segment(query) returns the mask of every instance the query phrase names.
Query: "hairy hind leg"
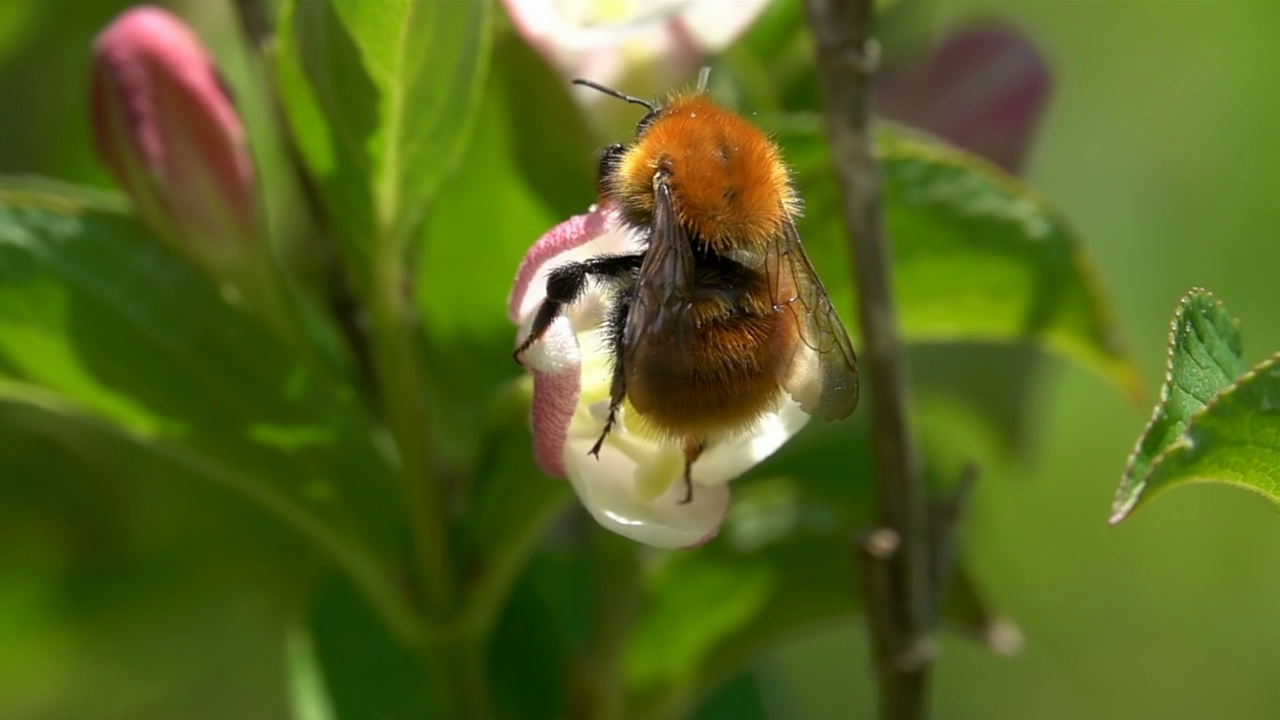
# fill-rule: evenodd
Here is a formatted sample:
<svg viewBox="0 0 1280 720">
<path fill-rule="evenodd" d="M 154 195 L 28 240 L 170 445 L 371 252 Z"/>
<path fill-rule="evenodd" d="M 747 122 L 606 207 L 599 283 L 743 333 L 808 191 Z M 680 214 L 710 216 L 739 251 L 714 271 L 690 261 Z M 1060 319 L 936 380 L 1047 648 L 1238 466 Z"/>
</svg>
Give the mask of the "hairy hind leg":
<svg viewBox="0 0 1280 720">
<path fill-rule="evenodd" d="M 577 302 L 586 289 L 588 278 L 595 277 L 617 284 L 637 271 L 643 260 L 643 254 L 626 255 L 603 255 L 580 262 L 570 262 L 552 269 L 546 278 L 546 297 L 538 309 L 529 335 L 513 353 L 513 358 L 519 363 L 521 355 L 540 339 L 566 306 Z"/>
</svg>

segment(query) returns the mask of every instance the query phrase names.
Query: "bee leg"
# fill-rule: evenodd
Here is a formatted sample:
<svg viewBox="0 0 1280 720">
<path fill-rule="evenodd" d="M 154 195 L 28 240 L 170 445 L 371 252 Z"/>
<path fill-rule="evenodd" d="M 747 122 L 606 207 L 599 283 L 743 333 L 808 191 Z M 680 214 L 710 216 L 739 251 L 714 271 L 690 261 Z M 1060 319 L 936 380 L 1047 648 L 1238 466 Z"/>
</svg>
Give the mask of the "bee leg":
<svg viewBox="0 0 1280 720">
<path fill-rule="evenodd" d="M 597 277 L 616 282 L 630 275 L 639 268 L 644 256 L 638 255 L 603 255 L 581 262 L 570 262 L 555 268 L 548 274 L 546 285 L 546 298 L 537 310 L 529 335 L 513 353 L 513 358 L 518 364 L 522 354 L 541 338 L 566 305 L 570 305 L 578 300 L 586 288 L 588 277 Z"/>
<path fill-rule="evenodd" d="M 612 337 L 613 353 L 613 366 L 610 389 L 610 407 L 602 433 L 589 453 L 597 458 L 605 440 L 616 421 L 617 413 L 626 395 L 626 377 L 624 363 L 624 329 L 631 305 L 628 300 L 621 300 L 614 307 L 609 322 L 609 331 Z"/>
<path fill-rule="evenodd" d="M 684 481 L 686 492 L 685 496 L 678 504 L 687 504 L 691 502 L 693 498 L 693 489 L 691 475 L 692 464 L 701 456 L 706 447 L 706 441 L 691 438 L 687 438 L 684 443 L 683 448 L 685 456 Z"/>
</svg>

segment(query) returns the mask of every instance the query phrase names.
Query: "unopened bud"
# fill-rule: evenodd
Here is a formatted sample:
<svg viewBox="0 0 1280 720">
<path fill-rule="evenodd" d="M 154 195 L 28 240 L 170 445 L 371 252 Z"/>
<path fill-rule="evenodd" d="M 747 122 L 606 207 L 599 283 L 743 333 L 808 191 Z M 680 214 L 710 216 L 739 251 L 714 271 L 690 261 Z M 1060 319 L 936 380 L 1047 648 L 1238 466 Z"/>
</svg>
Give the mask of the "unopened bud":
<svg viewBox="0 0 1280 720">
<path fill-rule="evenodd" d="M 163 9 L 144 6 L 125 11 L 100 33 L 93 45 L 92 90 L 93 136 L 98 153 L 132 201 L 141 218 L 193 260 L 233 284 L 249 256 L 257 256 L 258 249 L 245 246 L 260 244 L 260 216 L 254 171 L 244 127 L 210 57 L 193 32 L 179 19 Z"/>
</svg>

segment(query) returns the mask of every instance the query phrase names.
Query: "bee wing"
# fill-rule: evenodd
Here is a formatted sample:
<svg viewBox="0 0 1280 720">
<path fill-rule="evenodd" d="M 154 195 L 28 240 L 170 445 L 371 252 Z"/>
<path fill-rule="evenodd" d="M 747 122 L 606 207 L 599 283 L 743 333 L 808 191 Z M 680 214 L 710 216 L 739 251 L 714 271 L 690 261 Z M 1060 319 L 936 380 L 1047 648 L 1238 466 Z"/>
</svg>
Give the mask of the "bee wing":
<svg viewBox="0 0 1280 720">
<path fill-rule="evenodd" d="M 640 269 L 638 281 L 623 336 L 624 362 L 628 364 L 640 348 L 659 349 L 672 345 L 685 348 L 693 348 L 696 329 L 689 310 L 691 304 L 695 269 L 691 244 L 677 221 L 672 205 L 670 190 L 664 180 L 655 181 L 655 209 L 646 253 Z"/>
<path fill-rule="evenodd" d="M 856 356 L 846 331 L 804 250 L 794 223 L 788 218 L 765 258 L 765 267 L 776 310 L 790 315 L 797 337 L 790 362 L 783 366 L 781 385 L 806 413 L 829 421 L 847 418 L 856 407 L 859 395 L 859 383 Z"/>
</svg>

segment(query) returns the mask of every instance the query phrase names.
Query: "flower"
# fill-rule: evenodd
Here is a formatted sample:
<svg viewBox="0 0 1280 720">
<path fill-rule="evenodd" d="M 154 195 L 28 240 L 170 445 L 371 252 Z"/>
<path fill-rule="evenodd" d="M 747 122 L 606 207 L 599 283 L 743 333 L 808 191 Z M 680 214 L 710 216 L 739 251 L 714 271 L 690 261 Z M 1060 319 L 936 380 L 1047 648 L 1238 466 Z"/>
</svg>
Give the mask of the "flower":
<svg viewBox="0 0 1280 720">
<path fill-rule="evenodd" d="M 749 434 L 709 446 L 693 466 L 693 500 L 684 504 L 684 455 L 678 443 L 647 434 L 637 423 L 628 423 L 626 404 L 597 458 L 588 454 L 600 434 L 608 412 L 611 360 L 604 341 L 603 322 L 608 296 L 594 284 L 580 301 L 568 308 L 520 358 L 533 373 L 534 391 L 531 413 L 535 462 L 550 475 L 568 478 L 584 506 L 604 528 L 657 548 L 695 547 L 716 535 L 730 502 L 727 483 L 769 456 L 806 424 L 809 418 L 794 401 L 784 399 L 777 410 L 761 418 Z M 534 315 L 545 298 L 545 281 L 550 270 L 565 263 L 605 253 L 639 252 L 641 247 L 621 223 L 617 213 L 607 206 L 595 206 L 587 214 L 576 216 L 551 229 L 531 247 L 519 268 L 508 306 L 509 319 L 519 327 L 518 341 L 528 336 Z"/>
<path fill-rule="evenodd" d="M 687 78 L 711 54 L 721 51 L 743 33 L 768 4 L 769 0 L 503 0 L 509 16 L 520 35 L 567 79 L 584 78 L 612 87 L 626 87 L 628 94 L 653 98 Z M 629 127 L 635 120 L 619 106 L 601 105 L 602 94 L 578 87 L 573 94 L 602 132 L 623 118 Z"/>
<path fill-rule="evenodd" d="M 143 5 L 124 12 L 99 34 L 93 45 L 91 96 L 94 144 L 100 157 L 130 198 L 142 219 L 183 253 L 220 275 L 244 261 L 246 245 L 258 244 L 260 215 L 254 169 L 248 148 L 246 131 L 210 57 L 192 31 L 168 11 Z"/>
<path fill-rule="evenodd" d="M 875 100 L 879 114 L 929 131 L 1016 174 L 1021 171 L 1036 133 L 1038 122 L 1050 94 L 1051 79 L 1048 64 L 1032 42 L 1014 28 L 982 23 L 948 35 L 925 57 L 904 68 L 889 70 L 875 82 Z"/>
<path fill-rule="evenodd" d="M 304 342 L 266 240 L 264 217 L 246 130 L 211 58 L 193 32 L 175 16 L 159 8 L 141 6 L 122 13 L 98 35 L 93 45 L 91 100 L 93 138 L 97 153 L 131 199 L 138 216 L 164 241 L 215 277 L 228 301 L 238 305 L 275 329 L 280 336 Z"/>
</svg>

